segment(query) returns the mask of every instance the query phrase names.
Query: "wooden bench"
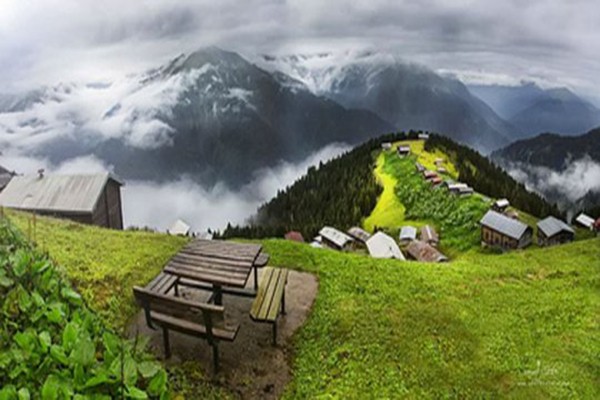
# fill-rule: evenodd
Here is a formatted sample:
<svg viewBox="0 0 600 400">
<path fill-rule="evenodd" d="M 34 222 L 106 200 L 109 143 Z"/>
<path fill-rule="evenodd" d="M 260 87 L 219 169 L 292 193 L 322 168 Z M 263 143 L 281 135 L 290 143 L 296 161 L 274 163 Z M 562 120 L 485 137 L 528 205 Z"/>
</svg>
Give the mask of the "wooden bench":
<svg viewBox="0 0 600 400">
<path fill-rule="evenodd" d="M 224 308 L 220 306 L 188 300 L 178 297 L 170 296 L 136 286 L 133 290 L 137 302 L 143 307 L 147 325 L 152 329 L 156 329 L 154 325 L 160 326 L 163 331 L 163 338 L 166 358 L 170 357 L 169 329 L 207 340 L 208 344 L 212 347 L 214 372 L 218 372 L 219 364 L 218 341 L 235 341 L 239 328 L 239 324 L 231 325 L 225 324 L 224 313 Z"/>
<path fill-rule="evenodd" d="M 261 279 L 256 297 L 251 307 L 250 316 L 253 321 L 273 324 L 273 344 L 276 345 L 277 335 L 277 319 L 280 314 L 285 314 L 285 288 L 289 271 L 290 270 L 277 268 L 268 267 L 263 269 Z"/>
<path fill-rule="evenodd" d="M 175 275 L 162 272 L 154 278 L 149 284 L 145 286 L 146 290 L 157 293 L 166 295 L 174 288 L 175 296 L 179 296 L 178 289 L 178 277 Z"/>
</svg>

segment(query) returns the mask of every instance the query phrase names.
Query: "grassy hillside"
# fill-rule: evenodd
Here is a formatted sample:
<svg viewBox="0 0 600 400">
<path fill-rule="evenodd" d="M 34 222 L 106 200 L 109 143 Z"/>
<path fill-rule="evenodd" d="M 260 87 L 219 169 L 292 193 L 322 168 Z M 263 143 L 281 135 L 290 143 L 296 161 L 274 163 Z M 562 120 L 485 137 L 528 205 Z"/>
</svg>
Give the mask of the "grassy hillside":
<svg viewBox="0 0 600 400">
<path fill-rule="evenodd" d="M 424 264 L 377 260 L 310 247 L 280 240 L 270 240 L 263 242 L 274 264 L 317 273 L 320 281 L 320 291 L 311 317 L 295 340 L 294 380 L 286 393 L 286 398 L 395 398 L 399 397 L 420 398 L 598 398 L 600 394 L 599 324 L 600 294 L 600 240 L 596 239 L 548 249 L 518 252 L 497 256 L 472 254 L 449 265 Z"/>
<path fill-rule="evenodd" d="M 312 248 L 306 245 L 272 239 L 262 241 L 274 264 L 317 274 L 321 285 L 312 314 L 294 339 L 293 380 L 286 392 L 285 398 L 483 398 L 505 397 L 528 398 L 599 398 L 600 342 L 600 238 L 552 248 L 520 251 L 498 256 L 469 253 L 450 264 L 443 265 L 399 262 Z M 100 285 L 103 298 L 113 299 L 119 307 L 99 307 L 108 321 L 120 321 L 122 317 L 116 314 L 135 310 L 117 299 L 130 291 L 131 285 L 147 280 L 150 268 L 160 269 L 163 259 L 183 244 L 181 239 L 139 232 L 115 232 L 40 217 L 37 224 L 38 243 L 47 248 L 53 258 L 63 258 L 67 275 L 79 279 L 87 273 L 92 276 L 99 263 L 91 253 L 104 258 L 102 269 L 127 280 L 118 285 Z M 205 382 L 192 365 L 175 375 L 192 387 L 189 398 L 225 395 Z M 28 225 L 22 215 L 12 216 L 22 227 Z M 128 272 L 118 275 L 116 269 L 125 264 Z M 98 293 L 88 281 L 88 295 Z M 144 262 L 120 262 L 134 258 Z M 115 245 L 124 240 L 128 246 Z M 110 258 L 104 254 L 112 251 Z"/>
<path fill-rule="evenodd" d="M 144 285 L 159 273 L 169 259 L 186 243 L 188 239 L 149 232 L 119 231 L 111 231 L 93 226 L 79 224 L 59 219 L 37 217 L 35 229 L 32 224 L 32 218 L 30 214 L 10 212 L 9 217 L 15 225 L 37 242 L 38 247 L 47 252 L 66 273 L 88 304 L 114 329 L 121 330 L 137 309 L 133 298 L 132 289 L 133 285 Z"/>
</svg>

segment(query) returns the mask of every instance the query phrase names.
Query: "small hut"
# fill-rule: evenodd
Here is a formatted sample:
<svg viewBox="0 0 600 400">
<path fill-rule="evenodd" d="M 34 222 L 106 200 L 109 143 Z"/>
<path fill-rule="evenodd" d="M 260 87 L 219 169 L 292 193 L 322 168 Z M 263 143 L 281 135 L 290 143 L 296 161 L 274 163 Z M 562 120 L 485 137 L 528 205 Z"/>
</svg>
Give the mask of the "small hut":
<svg viewBox="0 0 600 400">
<path fill-rule="evenodd" d="M 482 244 L 492 246 L 496 246 L 505 249 L 512 249 L 523 248 L 531 244 L 532 241 L 533 231 L 531 227 L 519 221 L 515 220 L 495 211 L 489 210 L 480 221 L 481 229 L 481 236 Z"/>
<path fill-rule="evenodd" d="M 403 226 L 400 231 L 399 237 L 400 241 L 400 242 L 405 244 L 410 242 L 411 241 L 416 240 L 417 236 L 417 230 L 415 227 L 411 226 Z"/>
<path fill-rule="evenodd" d="M 77 222 L 115 229 L 123 229 L 122 205 L 120 190 L 123 182 L 110 173 L 79 175 L 44 175 L 44 171 L 40 170 L 38 175 L 20 176 L 14 176 L 0 194 L 0 206 L 61 218 L 69 219 Z"/>
<path fill-rule="evenodd" d="M 437 173 L 433 171 L 428 170 L 424 170 L 426 171 L 423 171 L 423 175 L 426 180 L 428 180 L 432 179 L 436 177 L 438 177 Z"/>
<path fill-rule="evenodd" d="M 425 167 L 420 163 L 419 162 L 415 162 L 415 166 L 417 171 L 419 172 L 423 172 L 425 171 Z"/>
<path fill-rule="evenodd" d="M 435 248 L 427 243 L 419 240 L 415 240 L 410 242 L 406 248 L 406 251 L 409 256 L 415 260 L 421 262 L 445 262 L 449 259 L 445 256 Z"/>
<path fill-rule="evenodd" d="M 348 235 L 355 239 L 357 241 L 363 244 L 367 244 L 365 243 L 370 239 L 371 235 L 371 234 L 359 227 L 353 227 L 348 230 Z"/>
<path fill-rule="evenodd" d="M 418 135 L 418 139 L 421 140 L 428 140 L 429 138 L 429 134 L 425 133 L 419 133 Z"/>
<path fill-rule="evenodd" d="M 343 250 L 347 250 L 351 247 L 353 240 L 350 236 L 332 227 L 327 226 L 322 228 L 319 234 L 322 240 L 322 244 L 330 248 L 342 251 Z"/>
<path fill-rule="evenodd" d="M 296 231 L 288 231 L 284 236 L 285 239 L 291 241 L 299 242 L 304 243 L 305 241 L 303 236 L 300 232 Z"/>
<path fill-rule="evenodd" d="M 429 182 L 434 186 L 439 185 L 443 183 L 443 179 L 439 176 L 437 176 L 430 179 L 429 178 Z"/>
<path fill-rule="evenodd" d="M 370 255 L 374 258 L 392 258 L 401 260 L 405 260 L 405 258 L 397 244 L 392 237 L 382 232 L 377 232 L 366 241 L 366 244 Z"/>
<path fill-rule="evenodd" d="M 177 219 L 171 226 L 167 231 L 168 234 L 176 236 L 188 236 L 190 233 L 191 228 L 187 223 L 180 219 Z"/>
<path fill-rule="evenodd" d="M 405 157 L 411 154 L 410 146 L 406 145 L 399 145 L 397 151 L 399 156 L 404 157 Z"/>
<path fill-rule="evenodd" d="M 388 142 L 383 142 L 381 145 L 382 150 L 383 150 L 387 151 L 392 149 L 392 143 Z"/>
<path fill-rule="evenodd" d="M 575 220 L 576 223 L 583 227 L 592 230 L 595 222 L 593 218 L 583 213 L 580 213 Z"/>
<path fill-rule="evenodd" d="M 439 237 L 437 233 L 433 227 L 429 225 L 426 225 L 421 227 L 420 232 L 420 240 L 433 246 L 437 246 L 439 243 Z"/>
<path fill-rule="evenodd" d="M 574 240 L 575 231 L 563 221 L 551 216 L 550 216 L 536 223 L 538 229 L 537 234 L 538 244 L 541 246 L 548 246 L 566 243 Z"/>
<path fill-rule="evenodd" d="M 492 209 L 498 212 L 504 212 L 510 205 L 510 203 L 508 199 L 502 198 L 504 199 L 500 199 L 496 200 L 492 206 Z"/>
</svg>

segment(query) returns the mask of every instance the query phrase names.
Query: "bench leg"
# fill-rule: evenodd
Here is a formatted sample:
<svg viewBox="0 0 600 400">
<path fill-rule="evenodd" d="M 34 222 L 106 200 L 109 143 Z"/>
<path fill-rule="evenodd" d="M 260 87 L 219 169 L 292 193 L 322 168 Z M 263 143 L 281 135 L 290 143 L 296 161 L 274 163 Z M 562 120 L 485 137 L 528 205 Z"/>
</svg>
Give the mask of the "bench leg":
<svg viewBox="0 0 600 400">
<path fill-rule="evenodd" d="M 284 288 L 282 296 L 282 301 L 281 312 L 284 316 L 286 314 L 285 307 L 285 288 Z"/>
<path fill-rule="evenodd" d="M 179 297 L 179 293 L 177 280 L 174 285 L 174 291 L 175 297 Z"/>
<path fill-rule="evenodd" d="M 217 305 L 222 305 L 222 287 L 219 285 L 214 285 L 213 288 L 213 296 L 214 304 Z"/>
<path fill-rule="evenodd" d="M 170 345 L 169 338 L 169 332 L 167 328 L 163 328 L 163 338 L 165 354 L 165 358 L 167 359 L 171 357 Z"/>
<path fill-rule="evenodd" d="M 212 345 L 213 359 L 213 363 L 214 373 L 217 374 L 219 370 L 219 357 L 218 344 L 216 343 Z"/>
</svg>

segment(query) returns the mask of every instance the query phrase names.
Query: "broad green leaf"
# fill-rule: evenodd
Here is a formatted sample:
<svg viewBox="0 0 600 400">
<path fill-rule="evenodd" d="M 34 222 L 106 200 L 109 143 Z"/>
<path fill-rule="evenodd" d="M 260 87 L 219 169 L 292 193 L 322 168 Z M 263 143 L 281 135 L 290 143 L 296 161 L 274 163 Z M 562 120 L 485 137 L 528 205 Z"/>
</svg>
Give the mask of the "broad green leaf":
<svg viewBox="0 0 600 400">
<path fill-rule="evenodd" d="M 57 345 L 52 345 L 50 349 L 50 354 L 54 360 L 66 366 L 69 365 L 69 361 L 67 357 L 63 348 Z"/>
<path fill-rule="evenodd" d="M 73 304 L 77 305 L 81 304 L 81 296 L 75 291 L 72 288 L 68 287 L 63 287 L 61 290 L 61 294 L 63 298 L 67 300 Z"/>
<path fill-rule="evenodd" d="M 30 257 L 28 253 L 20 249 L 14 256 L 12 260 L 13 266 L 13 272 L 16 277 L 22 277 L 26 272 L 30 262 Z"/>
<path fill-rule="evenodd" d="M 51 345 L 51 337 L 49 332 L 47 331 L 43 331 L 38 335 L 40 344 L 42 349 L 42 352 L 46 353 L 48 349 Z"/>
<path fill-rule="evenodd" d="M 79 334 L 80 329 L 78 325 L 73 322 L 68 322 L 63 331 L 62 338 L 62 345 L 66 352 L 72 349 L 76 341 Z"/>
<path fill-rule="evenodd" d="M 42 400 L 54 400 L 58 399 L 60 386 L 60 380 L 54 375 L 49 375 L 46 379 L 42 387 L 41 392 L 41 396 Z"/>
<path fill-rule="evenodd" d="M 120 379 L 122 378 L 124 382 L 128 385 L 135 385 L 137 378 L 137 367 L 135 362 L 130 355 L 126 354 L 124 357 L 124 361 L 122 365 L 120 357 L 115 358 L 115 359 L 111 365 L 110 370 L 113 375 Z"/>
<path fill-rule="evenodd" d="M 165 371 L 161 369 L 151 380 L 148 385 L 147 391 L 151 395 L 155 396 L 159 396 L 166 391 L 167 375 Z"/>
<path fill-rule="evenodd" d="M 148 396 L 145 392 L 138 388 L 133 386 L 127 386 L 127 390 L 126 395 L 128 398 L 137 399 L 146 399 L 149 397 Z"/>
<path fill-rule="evenodd" d="M 98 373 L 94 376 L 88 379 L 85 384 L 85 388 L 90 388 L 110 381 L 110 380 L 106 374 L 102 372 L 103 373 Z"/>
<path fill-rule="evenodd" d="M 103 344 L 107 351 L 113 355 L 116 355 L 120 353 L 120 344 L 121 340 L 115 335 L 111 333 L 107 332 L 106 331 L 103 335 Z"/>
<path fill-rule="evenodd" d="M 59 307 L 55 306 L 51 308 L 45 313 L 45 314 L 48 321 L 54 323 L 58 323 L 62 322 L 63 318 L 63 315 Z"/>
<path fill-rule="evenodd" d="M 138 370 L 143 377 L 147 379 L 148 378 L 150 378 L 156 374 L 160 369 L 161 368 L 159 364 L 155 362 L 150 361 L 146 361 L 138 364 Z"/>
<path fill-rule="evenodd" d="M 31 297 L 33 301 L 37 307 L 41 307 L 41 306 L 45 305 L 45 301 L 43 297 L 36 291 L 35 291 L 31 293 Z"/>
<path fill-rule="evenodd" d="M 26 388 L 21 388 L 18 392 L 18 399 L 21 400 L 29 400 L 30 398 L 30 393 L 28 389 Z"/>
<path fill-rule="evenodd" d="M 13 336 L 13 340 L 26 352 L 32 353 L 36 346 L 36 333 L 31 329 L 26 330 L 27 331 L 17 333 Z"/>
<path fill-rule="evenodd" d="M 84 365 L 78 364 L 75 367 L 73 376 L 76 387 L 83 387 L 86 382 L 86 378 L 85 373 L 83 366 Z"/>
<path fill-rule="evenodd" d="M 20 286 L 18 286 L 19 295 L 18 297 L 18 301 L 19 307 L 23 312 L 27 312 L 30 308 L 32 306 L 33 302 L 30 295 L 29 294 L 25 289 Z"/>
<path fill-rule="evenodd" d="M 14 281 L 6 276 L 5 275 L 1 275 L 0 278 L 0 286 L 7 288 L 13 285 Z"/>
<path fill-rule="evenodd" d="M 0 400 L 12 400 L 16 398 L 17 398 L 17 391 L 14 385 L 7 385 L 0 389 Z"/>
<path fill-rule="evenodd" d="M 70 357 L 75 363 L 83 366 L 87 366 L 91 364 L 95 361 L 95 348 L 94 344 L 91 340 L 88 335 L 80 335 L 80 336 L 74 345 Z"/>
</svg>

